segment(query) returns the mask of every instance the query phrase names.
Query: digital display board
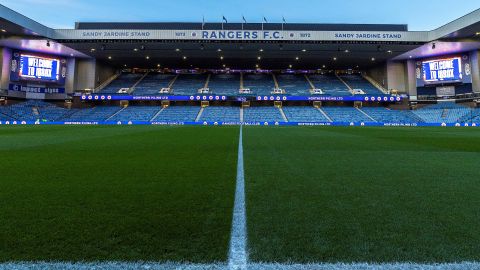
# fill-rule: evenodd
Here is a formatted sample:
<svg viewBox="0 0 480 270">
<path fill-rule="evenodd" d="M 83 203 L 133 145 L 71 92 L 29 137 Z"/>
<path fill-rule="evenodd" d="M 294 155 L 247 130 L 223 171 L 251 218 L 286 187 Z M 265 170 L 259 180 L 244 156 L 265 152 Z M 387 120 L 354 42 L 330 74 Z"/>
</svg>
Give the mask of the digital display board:
<svg viewBox="0 0 480 270">
<path fill-rule="evenodd" d="M 439 84 L 449 82 L 459 82 L 463 80 L 462 66 L 462 62 L 461 57 L 455 57 L 451 58 L 448 58 L 431 60 L 422 62 L 423 74 L 423 81 L 427 84 Z"/>
<path fill-rule="evenodd" d="M 51 82 L 55 82 L 60 80 L 60 71 L 61 65 L 59 59 L 51 58 L 36 56 L 28 54 L 20 54 L 19 61 L 19 77 L 24 80 L 31 80 Z"/>
</svg>

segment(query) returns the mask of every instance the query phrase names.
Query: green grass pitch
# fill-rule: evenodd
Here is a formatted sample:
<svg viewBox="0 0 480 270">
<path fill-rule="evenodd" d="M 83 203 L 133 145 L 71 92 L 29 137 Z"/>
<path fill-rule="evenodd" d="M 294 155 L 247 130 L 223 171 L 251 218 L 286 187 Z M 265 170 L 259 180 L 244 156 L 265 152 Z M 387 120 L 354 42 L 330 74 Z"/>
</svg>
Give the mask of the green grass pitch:
<svg viewBox="0 0 480 270">
<path fill-rule="evenodd" d="M 0 127 L 0 261 L 102 261 L 109 260 L 124 261 L 169 261 L 207 263 L 227 260 L 235 185 L 238 139 L 238 127 L 207 128 L 197 127 L 112 126 L 108 127 L 78 126 Z"/>
<path fill-rule="evenodd" d="M 335 127 L 277 128 L 249 127 L 244 130 L 244 153 L 250 259 L 254 261 L 281 262 L 451 262 L 480 260 L 480 130 L 459 128 L 367 128 Z"/>
<path fill-rule="evenodd" d="M 225 262 L 228 256 L 236 173 L 239 127 L 89 126 L 10 126 L 0 128 L 0 261 L 169 261 L 202 263 Z M 329 127 L 248 127 L 243 128 L 249 259 L 254 262 L 435 262 L 480 261 L 480 130 L 471 128 L 403 128 Z"/>
</svg>

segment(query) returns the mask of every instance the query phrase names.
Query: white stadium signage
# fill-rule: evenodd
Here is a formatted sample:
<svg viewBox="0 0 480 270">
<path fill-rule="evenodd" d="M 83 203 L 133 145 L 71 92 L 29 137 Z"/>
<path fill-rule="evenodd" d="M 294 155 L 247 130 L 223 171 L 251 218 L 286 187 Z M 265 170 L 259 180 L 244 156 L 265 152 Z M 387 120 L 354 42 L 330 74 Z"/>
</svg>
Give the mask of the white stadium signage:
<svg viewBox="0 0 480 270">
<path fill-rule="evenodd" d="M 420 42 L 424 41 L 428 41 L 428 32 L 381 32 L 359 31 L 355 32 L 341 31 L 291 31 L 229 30 L 127 30 L 70 30 L 55 30 L 55 39 L 77 39 L 81 40 L 110 39 L 134 40 L 138 39 L 169 40 L 257 40 L 261 41 L 278 40 L 321 41 L 416 41 Z"/>
</svg>

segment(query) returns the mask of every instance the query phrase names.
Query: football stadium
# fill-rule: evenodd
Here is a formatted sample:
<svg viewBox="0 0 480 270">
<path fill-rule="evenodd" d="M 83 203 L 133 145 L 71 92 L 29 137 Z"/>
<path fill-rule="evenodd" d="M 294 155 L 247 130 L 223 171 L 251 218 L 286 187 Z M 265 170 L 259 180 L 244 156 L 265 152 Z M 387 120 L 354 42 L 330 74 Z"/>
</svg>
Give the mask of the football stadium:
<svg viewBox="0 0 480 270">
<path fill-rule="evenodd" d="M 480 269 L 480 9 L 429 31 L 411 31 L 407 24 L 354 24 L 275 22 L 249 22 L 244 18 L 234 22 L 223 16 L 216 22 L 76 22 L 73 29 L 54 29 L 0 4 L 0 269 L 207 269 L 328 270 Z"/>
</svg>

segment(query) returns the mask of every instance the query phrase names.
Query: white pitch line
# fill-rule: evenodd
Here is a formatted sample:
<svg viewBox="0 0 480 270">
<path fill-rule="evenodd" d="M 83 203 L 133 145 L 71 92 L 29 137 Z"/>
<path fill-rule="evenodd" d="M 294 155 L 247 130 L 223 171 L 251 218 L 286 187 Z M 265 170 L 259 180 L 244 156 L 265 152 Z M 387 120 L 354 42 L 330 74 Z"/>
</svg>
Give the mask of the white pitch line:
<svg viewBox="0 0 480 270">
<path fill-rule="evenodd" d="M 227 264 L 195 264 L 173 263 L 136 262 L 117 262 L 114 261 L 110 262 L 24 262 L 4 263 L 0 263 L 0 270 L 227 270 Z"/>
<path fill-rule="evenodd" d="M 234 204 L 232 226 L 228 264 L 230 270 L 247 270 L 247 252 L 246 247 L 247 243 L 246 222 L 245 190 L 244 172 L 243 149 L 243 127 L 240 126 L 239 142 L 238 147 L 238 155 L 237 170 L 236 187 Z"/>
</svg>

